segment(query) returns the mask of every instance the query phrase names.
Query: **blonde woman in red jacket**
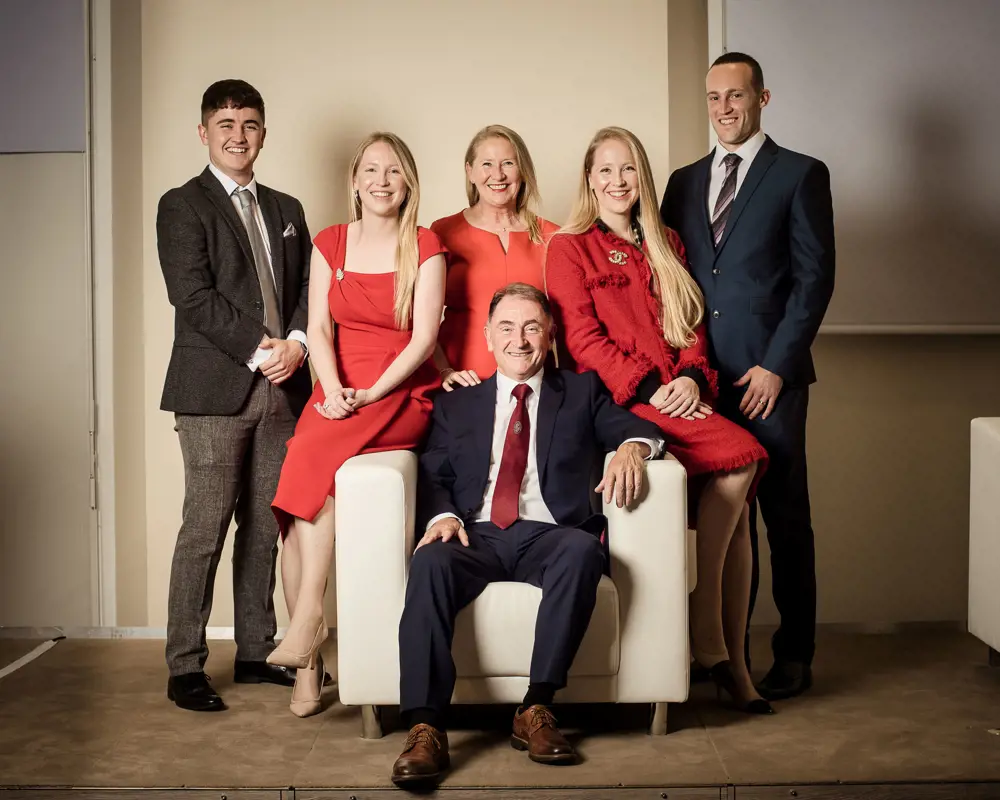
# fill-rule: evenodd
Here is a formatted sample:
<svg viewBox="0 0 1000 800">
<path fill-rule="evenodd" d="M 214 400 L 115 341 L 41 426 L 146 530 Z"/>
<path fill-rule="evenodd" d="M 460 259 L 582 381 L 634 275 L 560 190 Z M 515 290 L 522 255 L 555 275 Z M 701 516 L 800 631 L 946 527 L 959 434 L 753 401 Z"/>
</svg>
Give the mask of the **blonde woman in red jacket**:
<svg viewBox="0 0 1000 800">
<path fill-rule="evenodd" d="M 605 128 L 598 132 L 586 151 L 578 197 L 569 221 L 551 240 L 546 259 L 546 286 L 564 340 L 561 355 L 580 371 L 595 370 L 620 404 L 657 425 L 666 433 L 667 449 L 685 466 L 695 493 L 698 576 L 690 602 L 691 653 L 742 711 L 765 714 L 774 711 L 755 689 L 743 655 L 751 576 L 751 553 L 747 502 L 767 459 L 766 451 L 750 433 L 719 415 L 710 407 L 717 394 L 717 375 L 709 365 L 702 323 L 703 297 L 685 265 L 682 245 L 675 233 L 661 226 L 657 198 L 646 153 L 634 134 L 620 128 Z"/>
</svg>

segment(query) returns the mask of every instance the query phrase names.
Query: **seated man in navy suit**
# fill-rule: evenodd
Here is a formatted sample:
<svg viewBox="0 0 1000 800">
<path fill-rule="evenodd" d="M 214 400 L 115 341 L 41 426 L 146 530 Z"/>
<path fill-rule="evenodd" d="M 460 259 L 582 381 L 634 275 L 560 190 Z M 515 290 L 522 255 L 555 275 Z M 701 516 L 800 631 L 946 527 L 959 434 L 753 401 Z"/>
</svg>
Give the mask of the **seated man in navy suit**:
<svg viewBox="0 0 1000 800">
<path fill-rule="evenodd" d="M 660 429 L 615 405 L 594 373 L 579 374 L 543 367 L 555 331 L 548 300 L 540 290 L 525 284 L 511 284 L 494 294 L 485 333 L 499 370 L 482 384 L 437 396 L 428 444 L 421 457 L 418 520 L 426 526 L 411 563 L 399 635 L 401 666 L 401 712 L 410 732 L 403 751 L 393 766 L 392 780 L 399 785 L 435 781 L 449 763 L 445 718 L 457 678 L 451 652 L 456 614 L 495 581 L 523 581 L 542 588 L 527 693 L 515 716 L 511 744 L 542 764 L 574 762 L 576 753 L 559 731 L 549 708 L 557 691 L 566 685 L 568 671 L 588 626 L 607 559 L 600 537 L 607 520 L 592 511 L 590 487 L 607 451 L 617 451 L 596 491 L 623 507 L 638 497 L 645 474 L 644 460 L 658 456 L 663 446 Z"/>
</svg>

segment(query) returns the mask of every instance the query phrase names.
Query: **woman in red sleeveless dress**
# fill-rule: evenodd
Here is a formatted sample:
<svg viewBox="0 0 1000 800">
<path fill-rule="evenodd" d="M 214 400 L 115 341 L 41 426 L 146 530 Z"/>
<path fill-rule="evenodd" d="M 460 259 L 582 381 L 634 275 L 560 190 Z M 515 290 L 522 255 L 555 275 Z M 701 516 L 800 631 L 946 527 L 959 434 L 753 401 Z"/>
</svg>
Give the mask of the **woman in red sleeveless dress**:
<svg viewBox="0 0 1000 800">
<path fill-rule="evenodd" d="M 290 440 L 273 506 L 283 537 L 281 566 L 286 602 L 291 620 L 287 634 L 267 662 L 298 669 L 291 705 L 292 712 L 302 717 L 319 712 L 324 670 L 317 651 L 328 633 L 322 605 L 333 553 L 335 473 L 346 460 L 358 454 L 419 447 L 428 426 L 432 409 L 431 392 L 441 384 L 430 358 L 435 347 L 443 307 L 446 269 L 443 248 L 435 233 L 417 227 L 419 188 L 415 164 L 407 146 L 393 134 L 376 132 L 359 145 L 350 170 L 352 186 L 352 223 L 328 227 L 316 236 L 310 269 L 308 339 L 310 360 L 319 380 Z"/>
<path fill-rule="evenodd" d="M 579 370 L 595 370 L 620 404 L 662 428 L 667 450 L 683 464 L 697 489 L 697 585 L 690 598 L 691 652 L 743 711 L 772 714 L 771 706 L 757 693 L 745 662 L 744 651 L 752 566 L 747 502 L 766 463 L 767 453 L 751 433 L 714 412 L 708 403 L 715 398 L 717 377 L 709 364 L 701 319 L 704 307 L 701 292 L 686 269 L 680 239 L 660 223 L 652 176 L 644 149 L 632 133 L 620 128 L 606 128 L 597 133 L 586 153 L 577 203 L 567 224 L 550 242 L 546 264 L 547 289 L 564 338 L 566 353 Z"/>
</svg>

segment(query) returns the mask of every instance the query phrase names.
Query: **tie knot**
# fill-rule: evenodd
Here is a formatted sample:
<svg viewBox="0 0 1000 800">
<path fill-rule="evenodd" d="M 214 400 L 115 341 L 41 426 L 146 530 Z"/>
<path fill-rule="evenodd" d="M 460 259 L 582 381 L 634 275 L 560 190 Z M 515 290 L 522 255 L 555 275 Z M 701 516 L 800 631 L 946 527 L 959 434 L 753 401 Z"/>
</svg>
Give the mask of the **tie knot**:
<svg viewBox="0 0 1000 800">
<path fill-rule="evenodd" d="M 532 391 L 531 387 L 525 383 L 518 384 L 513 390 L 512 394 L 516 399 L 519 402 L 523 401 Z"/>
<path fill-rule="evenodd" d="M 254 198 L 253 193 L 246 189 L 238 189 L 234 191 L 242 209 L 247 209 L 252 205 Z"/>
<path fill-rule="evenodd" d="M 727 169 L 731 169 L 737 165 L 742 160 L 740 156 L 734 153 L 729 153 L 723 158 L 722 163 Z"/>
</svg>

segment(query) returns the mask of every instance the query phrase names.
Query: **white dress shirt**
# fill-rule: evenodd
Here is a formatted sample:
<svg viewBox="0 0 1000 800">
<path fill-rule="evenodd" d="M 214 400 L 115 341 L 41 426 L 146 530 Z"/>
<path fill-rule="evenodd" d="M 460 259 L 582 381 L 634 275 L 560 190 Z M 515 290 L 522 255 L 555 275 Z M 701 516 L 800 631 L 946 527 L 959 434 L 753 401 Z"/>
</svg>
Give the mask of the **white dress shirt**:
<svg viewBox="0 0 1000 800">
<path fill-rule="evenodd" d="M 220 182 L 231 200 L 239 218 L 244 219 L 240 202 L 237 196 L 238 191 L 248 191 L 253 195 L 255 202 L 252 207 L 254 211 L 254 218 L 261 232 L 266 254 L 267 263 L 276 287 L 276 280 L 271 260 L 270 243 L 266 225 L 259 202 L 255 176 L 248 185 L 243 187 L 216 167 L 210 161 L 209 168 L 212 173 Z M 270 357 L 271 350 L 258 347 L 253 357 L 247 363 L 247 367 L 253 372 Z M 288 339 L 301 342 L 303 346 L 308 347 L 305 333 L 299 330 L 294 330 L 288 333 Z"/>
<path fill-rule="evenodd" d="M 758 131 L 736 150 L 732 152 L 740 157 L 736 175 L 736 192 L 734 199 L 738 194 L 753 161 L 765 142 L 766 138 L 763 131 Z M 731 153 L 718 142 L 713 154 L 708 195 L 708 209 L 709 219 L 712 219 L 717 201 L 726 175 L 726 168 L 722 163 L 725 156 Z"/>
<path fill-rule="evenodd" d="M 483 502 L 473 518 L 474 523 L 490 521 L 493 497 L 501 464 L 508 426 L 517 404 L 512 392 L 519 383 L 525 383 L 532 389 L 525 400 L 529 421 L 529 438 L 526 469 L 520 489 L 518 508 L 519 519 L 557 524 L 543 498 L 537 461 L 536 441 L 537 437 L 537 417 L 540 394 L 543 390 L 543 369 L 527 380 L 519 382 L 504 375 L 498 370 L 496 374 L 497 394 L 489 476 Z M 624 441 L 645 443 L 651 450 L 647 460 L 659 455 L 664 442 L 642 438 L 633 438 Z M 454 514 L 447 512 L 436 516 L 427 523 L 426 530 L 442 519 L 450 517 L 459 518 Z"/>
</svg>

